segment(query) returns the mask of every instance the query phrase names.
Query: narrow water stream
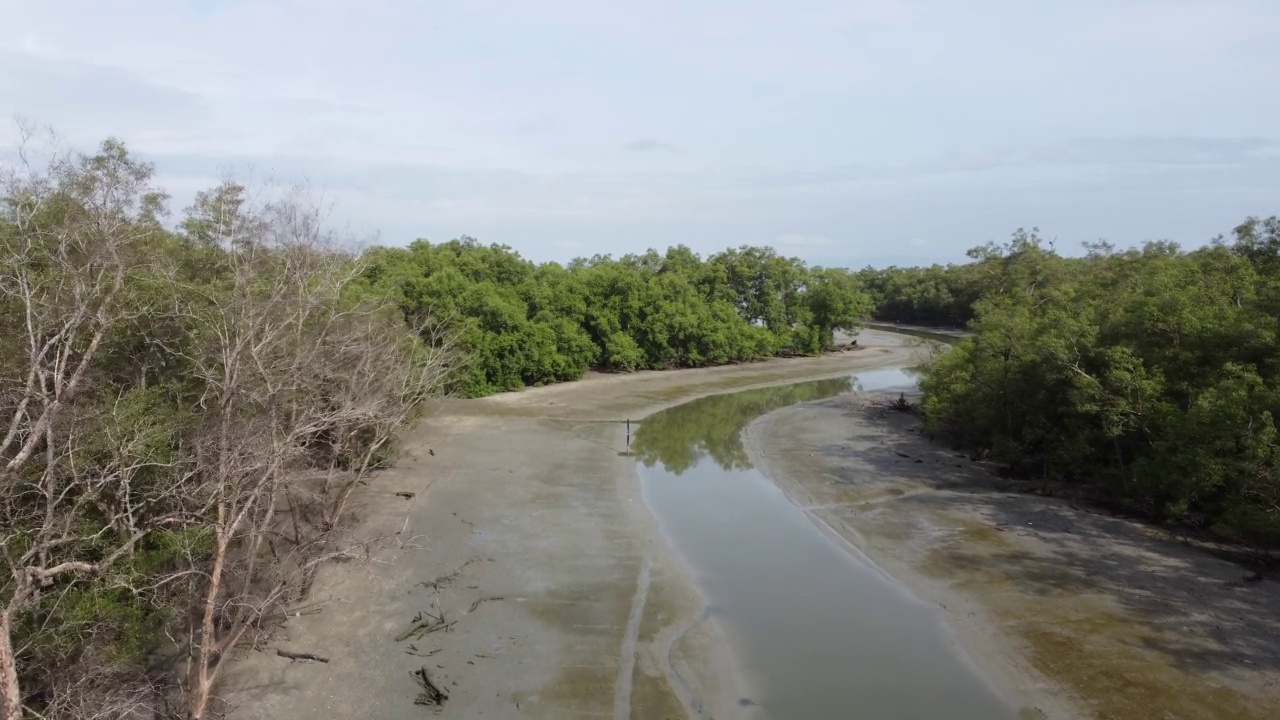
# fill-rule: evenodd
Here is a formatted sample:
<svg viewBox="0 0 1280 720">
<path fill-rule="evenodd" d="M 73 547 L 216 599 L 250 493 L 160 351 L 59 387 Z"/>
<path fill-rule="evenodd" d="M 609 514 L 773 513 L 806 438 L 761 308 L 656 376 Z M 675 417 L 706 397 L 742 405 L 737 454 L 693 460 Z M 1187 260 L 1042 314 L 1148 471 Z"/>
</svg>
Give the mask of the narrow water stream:
<svg viewBox="0 0 1280 720">
<path fill-rule="evenodd" d="M 801 720 L 1001 720 L 1015 718 L 1013 711 L 959 652 L 935 613 L 820 529 L 765 476 L 751 466 L 739 436 L 754 418 L 784 406 L 829 397 L 854 389 L 891 390 L 912 388 L 915 379 L 898 369 L 703 398 L 651 416 L 644 421 L 631 450 L 639 457 L 643 494 L 668 541 L 692 568 L 709 610 L 728 638 L 730 649 L 753 694 L 744 701 L 744 716 L 754 719 Z"/>
</svg>

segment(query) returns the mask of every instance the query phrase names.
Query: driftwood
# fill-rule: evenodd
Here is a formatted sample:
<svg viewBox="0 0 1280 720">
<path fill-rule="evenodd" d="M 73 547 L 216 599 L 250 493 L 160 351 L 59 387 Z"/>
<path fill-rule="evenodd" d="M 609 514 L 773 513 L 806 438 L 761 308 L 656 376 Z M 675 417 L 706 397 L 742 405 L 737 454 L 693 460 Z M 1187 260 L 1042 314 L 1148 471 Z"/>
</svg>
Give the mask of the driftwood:
<svg viewBox="0 0 1280 720">
<path fill-rule="evenodd" d="M 455 625 L 456 621 L 441 622 L 437 619 L 433 618 L 416 622 L 408 629 L 397 636 L 396 641 L 401 642 L 410 638 L 415 637 L 419 638 L 439 630 L 447 630 Z"/>
<path fill-rule="evenodd" d="M 423 690 L 415 700 L 415 705 L 432 706 L 440 707 L 448 698 L 447 692 L 435 684 L 429 676 L 425 666 L 411 674 Z"/>
<path fill-rule="evenodd" d="M 459 578 L 467 567 L 481 559 L 477 557 L 473 557 L 449 573 L 444 575 L 439 576 L 430 581 L 424 581 L 416 584 L 430 590 L 439 591 L 442 587 L 446 587 Z"/>
<path fill-rule="evenodd" d="M 329 663 L 331 659 L 308 653 L 298 653 L 277 649 L 277 655 L 295 661 L 301 660 L 304 661 L 310 661 L 324 663 Z"/>
<path fill-rule="evenodd" d="M 395 492 L 395 496 L 401 497 L 407 499 L 411 499 L 415 497 L 416 493 L 405 491 Z"/>
<path fill-rule="evenodd" d="M 473 612 L 482 604 L 486 602 L 500 601 L 506 599 L 501 596 L 490 596 L 476 599 L 471 605 L 468 611 L 468 615 Z"/>
<path fill-rule="evenodd" d="M 438 614 L 434 615 L 426 611 L 420 611 L 413 619 L 409 628 L 396 636 L 396 642 L 402 642 L 411 638 L 417 639 L 439 630 L 447 630 L 456 624 L 456 621 L 446 621 L 443 609 L 439 609 Z"/>
</svg>

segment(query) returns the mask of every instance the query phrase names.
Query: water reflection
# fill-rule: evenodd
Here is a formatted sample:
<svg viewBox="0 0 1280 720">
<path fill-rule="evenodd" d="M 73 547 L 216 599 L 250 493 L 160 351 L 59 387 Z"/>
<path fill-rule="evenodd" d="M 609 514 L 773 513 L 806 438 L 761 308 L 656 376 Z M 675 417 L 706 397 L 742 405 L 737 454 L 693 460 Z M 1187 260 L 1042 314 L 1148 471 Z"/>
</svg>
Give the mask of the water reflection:
<svg viewBox="0 0 1280 720">
<path fill-rule="evenodd" d="M 936 615 L 838 543 L 747 460 L 739 432 L 756 418 L 782 406 L 825 398 L 855 389 L 855 378 L 846 377 L 704 398 L 651 416 L 643 422 L 632 448 L 643 464 L 640 473 L 642 493 L 664 535 L 687 564 L 726 639 L 750 696 L 740 717 L 746 720 L 830 720 L 838 717 L 877 720 L 1013 720 L 1014 713 L 960 654 Z M 915 379 L 899 370 L 862 373 L 857 379 L 860 389 L 893 391 L 910 387 Z"/>
<path fill-rule="evenodd" d="M 791 405 L 835 396 L 854 389 L 854 377 L 843 377 L 706 397 L 654 414 L 643 421 L 630 449 L 647 468 L 660 462 L 670 474 L 681 475 L 703 458 L 709 458 L 725 470 L 743 470 L 752 468 L 741 440 L 741 431 L 755 419 L 774 410 Z"/>
<path fill-rule="evenodd" d="M 743 470 L 752 468 L 741 441 L 740 432 L 756 418 L 782 407 L 827 398 L 855 390 L 868 392 L 910 390 L 916 386 L 920 374 L 915 369 L 890 368 L 863 372 L 853 376 L 806 382 L 706 397 L 657 413 L 644 420 L 631 446 L 631 452 L 648 468 L 660 462 L 671 474 L 680 475 L 703 458 L 709 458 L 725 470 Z"/>
<path fill-rule="evenodd" d="M 908 391 L 917 387 L 921 372 L 913 368 L 888 368 L 863 372 L 853 377 L 854 389 L 867 392 L 886 391 Z"/>
</svg>

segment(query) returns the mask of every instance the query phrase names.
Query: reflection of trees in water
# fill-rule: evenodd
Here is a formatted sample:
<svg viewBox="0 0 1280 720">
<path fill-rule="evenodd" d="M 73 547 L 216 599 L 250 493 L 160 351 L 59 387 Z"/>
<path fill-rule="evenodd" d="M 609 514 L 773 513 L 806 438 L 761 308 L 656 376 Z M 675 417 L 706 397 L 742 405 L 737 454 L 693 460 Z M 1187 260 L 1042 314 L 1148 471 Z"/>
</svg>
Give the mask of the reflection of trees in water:
<svg viewBox="0 0 1280 720">
<path fill-rule="evenodd" d="M 654 414 L 643 421 L 632 445 L 632 452 L 649 468 L 659 461 L 668 471 L 678 475 L 690 468 L 702 457 L 709 456 L 721 467 L 727 469 L 746 469 L 751 467 L 740 437 L 741 430 L 754 419 L 773 410 L 790 405 L 834 396 L 852 389 L 852 378 L 844 377 L 740 392 L 703 398 Z"/>
</svg>

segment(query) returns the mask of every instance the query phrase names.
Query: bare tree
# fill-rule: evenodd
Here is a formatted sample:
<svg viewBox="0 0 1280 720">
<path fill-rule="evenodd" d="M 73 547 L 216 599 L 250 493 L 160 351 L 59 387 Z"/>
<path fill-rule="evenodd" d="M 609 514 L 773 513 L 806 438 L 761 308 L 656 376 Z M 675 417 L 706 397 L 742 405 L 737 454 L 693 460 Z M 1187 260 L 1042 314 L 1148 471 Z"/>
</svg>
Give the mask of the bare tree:
<svg viewBox="0 0 1280 720">
<path fill-rule="evenodd" d="M 229 293 L 202 296 L 188 309 L 193 332 L 205 338 L 189 359 L 205 386 L 209 421 L 195 448 L 195 465 L 213 511 L 214 546 L 199 610 L 191 629 L 192 654 L 187 683 L 190 718 L 206 717 L 226 652 L 284 604 L 305 591 L 316 565 L 332 554 L 337 530 L 351 490 L 377 466 L 397 430 L 410 420 L 419 403 L 442 387 L 452 358 L 446 343 L 426 346 L 386 301 L 353 297 L 354 284 L 363 269 L 355 259 L 334 250 L 320 227 L 318 214 L 293 197 L 266 205 L 254 222 L 229 221 L 231 225 L 256 229 L 252 236 L 241 235 L 226 256 Z"/>
<path fill-rule="evenodd" d="M 165 700 L 169 689 L 164 682 L 158 682 L 136 672 L 119 670 L 103 672 L 103 668 L 112 666 L 109 661 L 91 653 L 57 675 L 51 684 L 49 698 L 38 714 L 39 720 L 149 720 L 173 716 Z"/>
<path fill-rule="evenodd" d="M 24 161 L 4 173 L 0 240 L 0 564 L 0 719 L 16 720 L 23 712 L 14 635 L 16 617 L 43 603 L 46 616 L 70 582 L 103 577 L 151 531 L 191 519 L 182 491 L 187 474 L 179 464 L 150 452 L 156 429 L 127 413 L 128 397 L 109 402 L 98 396 L 91 377 L 112 332 L 146 309 L 127 294 L 130 277 L 159 228 L 156 219 L 163 207 L 163 196 L 150 188 L 151 166 L 131 160 L 120 143 L 109 139 L 95 156 L 56 156 L 42 169 Z"/>
<path fill-rule="evenodd" d="M 159 226 L 164 197 L 150 187 L 151 168 L 130 158 L 122 144 L 109 140 L 95 156 L 58 156 L 39 171 L 25 163 L 7 172 L 0 193 L 0 616 L 0 720 L 17 720 L 27 711 L 51 718 L 131 717 L 157 713 L 180 690 L 184 715 L 208 718 L 227 652 L 306 592 L 320 562 L 350 548 L 341 524 L 351 493 L 394 454 L 395 434 L 412 421 L 423 400 L 442 389 L 454 362 L 451 342 L 427 323 L 412 327 L 387 300 L 362 293 L 360 260 L 339 250 L 321 228 L 320 214 L 294 196 L 252 208 L 234 183 L 200 195 L 181 236 Z M 75 614 L 73 608 L 104 593 L 124 593 L 124 605 L 179 618 L 187 633 L 168 644 L 187 655 L 187 668 L 177 682 L 110 660 L 112 643 L 129 642 L 132 629 Z M 39 688 L 24 694 L 23 677 Z"/>
</svg>

